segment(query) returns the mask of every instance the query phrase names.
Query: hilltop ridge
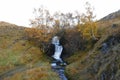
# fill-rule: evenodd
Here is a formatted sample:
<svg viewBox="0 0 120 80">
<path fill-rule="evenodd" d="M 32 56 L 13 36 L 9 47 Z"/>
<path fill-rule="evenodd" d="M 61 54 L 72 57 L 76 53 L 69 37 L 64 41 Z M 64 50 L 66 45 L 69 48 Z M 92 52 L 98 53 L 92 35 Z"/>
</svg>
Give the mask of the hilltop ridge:
<svg viewBox="0 0 120 80">
<path fill-rule="evenodd" d="M 102 21 L 114 19 L 119 17 L 120 19 L 120 10 L 114 12 L 109 14 L 101 19 L 99 20 Z"/>
</svg>

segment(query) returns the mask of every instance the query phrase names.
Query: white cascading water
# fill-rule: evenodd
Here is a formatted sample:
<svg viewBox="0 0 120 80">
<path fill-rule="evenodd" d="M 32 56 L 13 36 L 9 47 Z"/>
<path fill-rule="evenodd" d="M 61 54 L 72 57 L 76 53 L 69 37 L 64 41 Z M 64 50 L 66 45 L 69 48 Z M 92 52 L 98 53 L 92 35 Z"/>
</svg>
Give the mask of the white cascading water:
<svg viewBox="0 0 120 80">
<path fill-rule="evenodd" d="M 58 73 L 58 74 L 60 78 L 60 80 L 68 80 L 64 73 L 64 68 L 65 70 L 66 63 L 62 61 L 61 57 L 60 59 L 63 49 L 63 47 L 64 46 L 60 45 L 59 37 L 58 36 L 54 36 L 52 39 L 52 44 L 56 46 L 55 47 L 54 55 L 52 56 L 55 60 L 54 61 L 56 62 L 52 62 L 51 65 L 53 70 Z M 60 60 L 61 64 L 57 64 Z M 57 59 L 57 63 L 56 61 Z M 64 66 L 63 67 L 63 65 L 64 65 Z"/>
<path fill-rule="evenodd" d="M 52 55 L 53 58 L 62 62 L 62 59 L 60 58 L 63 48 L 60 44 L 58 36 L 54 36 L 52 40 L 52 44 L 55 45 L 55 51 L 53 57 Z"/>
</svg>

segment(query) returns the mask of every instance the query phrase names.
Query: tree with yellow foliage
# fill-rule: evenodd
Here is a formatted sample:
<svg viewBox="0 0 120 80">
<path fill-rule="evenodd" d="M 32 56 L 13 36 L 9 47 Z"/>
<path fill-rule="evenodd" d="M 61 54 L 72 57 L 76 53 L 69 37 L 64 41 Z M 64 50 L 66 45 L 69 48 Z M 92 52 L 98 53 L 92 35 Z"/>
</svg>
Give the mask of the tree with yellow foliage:
<svg viewBox="0 0 120 80">
<path fill-rule="evenodd" d="M 94 20 L 95 17 L 93 13 L 93 9 L 89 3 L 87 1 L 85 6 L 87 7 L 85 7 L 86 11 L 85 15 L 84 13 L 83 13 L 80 18 L 81 18 L 81 26 L 79 23 L 78 27 L 79 25 L 79 30 L 82 32 L 83 36 L 88 37 L 86 38 L 91 38 L 96 40 L 97 38 L 96 39 L 97 29 L 97 25 L 95 21 Z"/>
<path fill-rule="evenodd" d="M 38 46 L 39 44 L 39 46 L 42 52 L 43 51 L 44 53 L 44 48 L 46 47 L 46 43 L 48 43 L 51 38 L 53 29 L 48 25 L 51 24 L 52 20 L 52 17 L 51 19 L 50 14 L 48 10 L 42 7 L 41 8 L 35 9 L 34 8 L 34 12 L 35 18 L 30 20 L 30 24 L 32 27 L 33 28 L 28 28 L 24 31 L 26 31 L 26 35 L 29 39 L 29 40 L 33 41 L 34 44 L 35 42 Z"/>
</svg>

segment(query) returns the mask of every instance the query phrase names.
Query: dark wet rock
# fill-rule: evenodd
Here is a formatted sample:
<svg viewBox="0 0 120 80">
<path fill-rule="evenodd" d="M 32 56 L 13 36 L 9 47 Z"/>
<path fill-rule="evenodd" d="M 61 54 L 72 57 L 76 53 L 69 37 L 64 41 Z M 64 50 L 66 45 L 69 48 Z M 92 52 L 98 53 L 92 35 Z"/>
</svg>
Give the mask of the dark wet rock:
<svg viewBox="0 0 120 80">
<path fill-rule="evenodd" d="M 108 53 L 109 47 L 107 43 L 103 43 L 102 45 L 101 52 L 105 54 L 106 53 Z"/>
<path fill-rule="evenodd" d="M 117 24 L 113 24 L 112 27 L 113 28 L 119 27 L 118 26 Z"/>
<path fill-rule="evenodd" d="M 46 52 L 45 53 L 49 56 L 51 57 L 54 53 L 55 51 L 55 46 L 53 44 L 49 44 L 47 48 L 45 50 Z"/>
<path fill-rule="evenodd" d="M 109 38 L 102 43 L 101 48 L 100 48 L 102 53 L 104 53 L 104 54 L 109 52 L 110 48 L 120 43 L 120 36 L 110 36 Z"/>
<path fill-rule="evenodd" d="M 103 72 L 101 75 L 100 80 L 106 80 L 106 74 Z"/>
</svg>

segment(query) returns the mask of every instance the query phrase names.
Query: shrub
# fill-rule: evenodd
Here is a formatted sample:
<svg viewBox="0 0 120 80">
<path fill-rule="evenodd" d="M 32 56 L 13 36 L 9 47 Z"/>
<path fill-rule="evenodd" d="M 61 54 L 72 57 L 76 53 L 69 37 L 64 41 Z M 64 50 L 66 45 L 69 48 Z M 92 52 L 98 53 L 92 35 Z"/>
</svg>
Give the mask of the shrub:
<svg viewBox="0 0 120 80">
<path fill-rule="evenodd" d="M 26 30 L 25 28 L 26 34 L 27 39 L 35 45 L 40 47 L 41 51 L 44 52 L 44 50 L 45 50 L 48 43 L 51 38 L 51 36 L 52 34 L 48 32 L 48 30 L 47 29 L 43 29 L 31 28 L 27 28 Z"/>
</svg>

